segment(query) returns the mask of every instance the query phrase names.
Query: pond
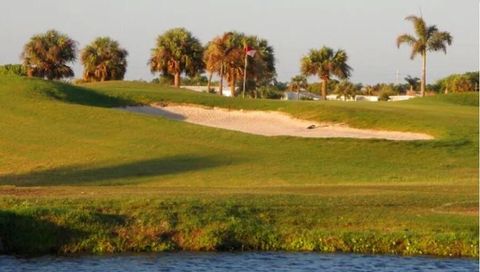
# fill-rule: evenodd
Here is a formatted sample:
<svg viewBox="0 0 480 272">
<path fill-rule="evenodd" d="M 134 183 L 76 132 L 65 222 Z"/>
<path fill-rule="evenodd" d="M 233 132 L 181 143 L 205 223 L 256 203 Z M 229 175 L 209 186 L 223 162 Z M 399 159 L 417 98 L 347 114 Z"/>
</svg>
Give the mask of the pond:
<svg viewBox="0 0 480 272">
<path fill-rule="evenodd" d="M 220 253 L 182 253 L 171 253 L 127 255 L 87 256 L 68 257 L 48 256 L 33 258 L 20 258 L 9 256 L 0 256 L 0 271 L 53 271 L 57 272 L 66 271 L 209 271 L 291 271 L 388 271 L 394 272 L 415 271 L 479 271 L 479 260 L 471 259 L 420 257 L 379 256 L 347 254 L 328 254 L 306 253 L 272 252 Z"/>
</svg>

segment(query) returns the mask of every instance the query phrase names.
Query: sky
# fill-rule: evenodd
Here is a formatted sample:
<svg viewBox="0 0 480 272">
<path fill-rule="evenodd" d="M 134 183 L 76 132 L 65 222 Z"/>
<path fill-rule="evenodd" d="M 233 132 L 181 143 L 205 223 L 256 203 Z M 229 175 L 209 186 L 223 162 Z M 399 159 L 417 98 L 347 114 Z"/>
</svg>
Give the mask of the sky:
<svg viewBox="0 0 480 272">
<path fill-rule="evenodd" d="M 203 43 L 227 31 L 235 30 L 267 39 L 275 50 L 277 74 L 280 81 L 288 81 L 299 72 L 300 60 L 310 49 L 325 46 L 345 50 L 349 56 L 349 64 L 354 70 L 350 81 L 368 84 L 380 82 L 396 82 L 398 73 L 399 83 L 406 75 L 420 76 L 421 59 L 410 60 L 410 49 L 406 46 L 397 49 L 395 42 L 396 36 L 403 33 L 413 33 L 413 28 L 410 22 L 403 20 L 408 14 L 422 15 L 428 24 L 435 24 L 441 31 L 449 31 L 453 37 L 453 44 L 448 48 L 446 56 L 442 51 L 428 54 L 428 83 L 450 74 L 479 70 L 479 5 L 477 0 L 294 0 L 165 0 L 41 0 L 2 1 L 2 15 L 0 19 L 0 64 L 19 63 L 22 47 L 32 35 L 54 29 L 67 34 L 77 42 L 80 49 L 99 36 L 108 36 L 118 41 L 129 52 L 126 80 L 150 80 L 156 76 L 149 72 L 147 61 L 157 36 L 174 27 L 185 27 Z M 81 77 L 82 68 L 78 60 L 73 66 L 76 77 Z"/>
</svg>

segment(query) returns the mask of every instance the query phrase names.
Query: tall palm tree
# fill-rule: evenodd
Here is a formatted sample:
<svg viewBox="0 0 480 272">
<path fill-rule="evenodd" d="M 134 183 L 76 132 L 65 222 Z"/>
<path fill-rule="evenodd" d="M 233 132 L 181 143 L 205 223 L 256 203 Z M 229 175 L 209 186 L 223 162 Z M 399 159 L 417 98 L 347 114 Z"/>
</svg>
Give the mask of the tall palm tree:
<svg viewBox="0 0 480 272">
<path fill-rule="evenodd" d="M 126 71 L 127 65 L 126 57 L 128 56 L 128 52 L 124 49 L 120 47 L 118 42 L 107 37 L 99 37 L 93 41 L 90 45 L 88 45 L 82 50 L 80 59 L 84 67 L 83 78 L 87 81 L 123 80 Z"/>
<path fill-rule="evenodd" d="M 202 58 L 203 54 L 203 48 L 198 39 L 193 36 L 190 32 L 183 28 L 175 28 L 167 31 L 158 37 L 156 43 L 156 47 L 151 50 L 151 57 L 148 62 L 152 73 L 157 72 L 164 74 L 171 74 L 174 78 L 174 86 L 178 88 L 181 83 L 181 74 L 184 73 L 192 77 L 204 70 L 204 66 Z"/>
<path fill-rule="evenodd" d="M 331 77 L 334 76 L 340 79 L 347 79 L 350 77 L 352 69 L 347 63 L 348 57 L 345 51 L 340 49 L 336 51 L 325 46 L 318 50 L 312 48 L 308 54 L 301 59 L 301 71 L 305 76 L 316 75 L 322 80 L 322 96 L 324 100 L 326 100 L 327 92 L 327 84 Z"/>
<path fill-rule="evenodd" d="M 304 89 L 308 87 L 307 78 L 303 75 L 298 75 L 294 77 L 292 77 L 292 78 L 289 85 L 289 89 L 292 91 L 295 91 L 297 94 L 297 99 L 300 100 L 300 98 L 299 93 L 301 89 Z"/>
<path fill-rule="evenodd" d="M 77 49 L 76 42 L 66 35 L 54 30 L 50 30 L 45 33 L 35 35 L 30 38 L 29 42 L 25 44 L 21 56 L 27 75 L 33 77 L 47 78 L 48 80 L 59 79 L 66 77 L 73 77 L 75 72 L 66 64 L 73 63 L 76 59 L 76 55 Z"/>
<path fill-rule="evenodd" d="M 446 55 L 446 50 L 447 44 L 451 45 L 453 39 L 450 33 L 439 31 L 435 25 L 427 26 L 427 25 L 422 17 L 411 15 L 404 19 L 413 22 L 415 36 L 408 34 L 403 34 L 397 37 L 397 47 L 404 43 L 410 45 L 412 49 L 410 57 L 413 61 L 416 55 L 420 55 L 422 58 L 421 96 L 425 96 L 426 76 L 427 51 L 437 51 L 442 50 Z"/>
</svg>

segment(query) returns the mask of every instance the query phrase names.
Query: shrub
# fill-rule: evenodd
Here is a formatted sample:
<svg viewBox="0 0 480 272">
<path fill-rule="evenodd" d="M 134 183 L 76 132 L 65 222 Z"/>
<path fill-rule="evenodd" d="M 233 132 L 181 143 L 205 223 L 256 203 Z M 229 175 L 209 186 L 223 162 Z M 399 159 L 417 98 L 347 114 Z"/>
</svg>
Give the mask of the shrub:
<svg viewBox="0 0 480 272">
<path fill-rule="evenodd" d="M 478 90 L 479 76 L 479 72 L 469 72 L 462 74 L 454 74 L 439 80 L 437 83 L 440 89 L 446 92 L 463 92 L 476 91 Z"/>
<path fill-rule="evenodd" d="M 278 90 L 276 87 L 272 86 L 263 86 L 258 88 L 257 88 L 256 92 L 260 98 L 275 99 L 279 99 L 283 96 L 283 92 Z"/>
<path fill-rule="evenodd" d="M 27 76 L 27 74 L 25 68 L 25 67 L 20 64 L 9 64 L 1 66 L 0 67 L 0 75 L 12 75 L 23 76 Z"/>
<path fill-rule="evenodd" d="M 337 99 L 343 97 L 344 100 L 350 99 L 355 99 L 355 97 L 359 92 L 359 86 L 345 80 L 336 85 L 334 92 L 337 96 Z"/>
<path fill-rule="evenodd" d="M 380 101 L 386 101 L 390 100 L 390 96 L 395 95 L 396 93 L 394 87 L 390 84 L 385 84 L 381 86 L 380 89 L 378 97 L 379 102 Z"/>
</svg>

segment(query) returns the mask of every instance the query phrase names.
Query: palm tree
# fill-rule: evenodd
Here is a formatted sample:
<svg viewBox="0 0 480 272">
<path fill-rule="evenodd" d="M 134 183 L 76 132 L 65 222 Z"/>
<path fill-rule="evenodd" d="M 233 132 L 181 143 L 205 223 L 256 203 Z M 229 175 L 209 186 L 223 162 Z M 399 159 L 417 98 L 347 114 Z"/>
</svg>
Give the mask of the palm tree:
<svg viewBox="0 0 480 272">
<path fill-rule="evenodd" d="M 415 86 L 417 86 L 419 81 L 421 80 L 417 77 L 413 77 L 409 75 L 403 79 L 408 83 L 410 87 L 410 91 L 413 92 L 415 88 Z"/>
<path fill-rule="evenodd" d="M 301 60 L 301 71 L 305 76 L 316 75 L 322 80 L 322 96 L 325 101 L 326 99 L 328 82 L 333 75 L 340 79 L 347 79 L 350 77 L 352 69 L 347 63 L 348 57 L 344 50 L 339 50 L 335 51 L 332 49 L 325 46 L 318 50 L 312 48 L 308 55 L 303 57 Z"/>
<path fill-rule="evenodd" d="M 66 64 L 70 62 L 73 63 L 76 59 L 77 46 L 75 41 L 71 39 L 66 35 L 54 30 L 50 30 L 45 33 L 36 35 L 30 38 L 30 40 L 24 47 L 21 56 L 27 75 L 33 77 L 47 78 L 48 80 L 59 79 L 66 77 L 73 77 L 74 75 L 73 69 Z"/>
<path fill-rule="evenodd" d="M 203 54 L 203 48 L 198 39 L 193 36 L 190 32 L 183 28 L 175 28 L 165 32 L 163 35 L 158 36 L 156 43 L 156 47 L 152 49 L 151 56 L 148 63 L 152 73 L 159 72 L 165 75 L 168 74 L 173 75 L 174 79 L 174 86 L 179 88 L 181 83 L 181 74 L 184 73 L 192 77 L 203 71 L 204 66 L 202 58 Z"/>
<path fill-rule="evenodd" d="M 248 62 L 247 75 L 249 84 L 252 88 L 256 88 L 262 86 L 267 86 L 271 84 L 276 76 L 275 60 L 274 51 L 273 47 L 269 45 L 268 40 L 260 38 L 256 36 L 244 36 L 244 44 L 255 49 L 257 51 L 253 57 L 248 57 Z"/>
<path fill-rule="evenodd" d="M 232 97 L 236 97 L 236 92 L 237 80 L 243 77 L 244 69 L 244 65 L 245 51 L 244 53 L 245 36 L 243 33 L 233 32 L 229 35 L 228 42 L 228 46 L 230 49 L 225 59 L 224 64 L 224 73 L 229 84 L 230 89 Z"/>
<path fill-rule="evenodd" d="M 232 96 L 236 96 L 236 88 L 238 80 L 244 76 L 245 53 L 243 48 L 246 44 L 256 50 L 255 57 L 249 57 L 249 62 L 247 70 L 247 75 L 250 81 L 255 85 L 259 84 L 262 85 L 273 80 L 276 74 L 275 67 L 275 61 L 273 48 L 269 45 L 267 41 L 254 36 L 246 36 L 245 34 L 237 32 L 228 32 L 220 36 L 213 39 L 207 46 L 204 57 L 207 70 L 211 73 L 217 73 L 220 77 L 220 92 L 222 92 L 223 78 L 226 77 L 231 90 Z"/>
<path fill-rule="evenodd" d="M 292 78 L 289 85 L 289 89 L 292 91 L 298 92 L 297 93 L 297 100 L 301 100 L 300 99 L 299 93 L 301 89 L 304 89 L 308 87 L 307 79 L 305 76 L 301 75 L 296 75 L 298 76 L 292 77 Z"/>
<path fill-rule="evenodd" d="M 350 98 L 355 99 L 355 97 L 358 93 L 358 87 L 350 82 L 346 80 L 344 80 L 335 86 L 335 90 L 334 91 L 336 95 L 337 93 L 337 98 L 341 98 L 343 95 L 344 101 L 345 101 Z"/>
<path fill-rule="evenodd" d="M 220 36 L 215 38 L 207 44 L 204 54 L 203 59 L 205 63 L 206 69 L 210 73 L 208 84 L 208 89 L 210 89 L 211 81 L 211 77 L 213 73 L 217 73 L 220 78 L 219 94 L 223 96 L 223 83 L 225 68 L 225 62 L 230 52 L 233 48 L 230 39 L 232 32 L 228 32 Z"/>
<path fill-rule="evenodd" d="M 364 93 L 367 95 L 371 96 L 378 95 L 378 92 L 379 94 L 381 88 L 381 84 L 378 83 L 374 85 L 366 85 L 364 89 Z"/>
<path fill-rule="evenodd" d="M 123 80 L 127 66 L 126 58 L 129 53 L 124 49 L 120 48 L 119 43 L 107 37 L 100 37 L 96 39 L 89 45 L 84 48 L 81 53 L 81 61 L 84 66 L 84 71 L 83 76 L 85 81 Z"/>
<path fill-rule="evenodd" d="M 411 45 L 412 49 L 410 58 L 413 60 L 417 54 L 422 57 L 421 95 L 425 96 L 426 77 L 426 73 L 427 51 L 436 51 L 443 50 L 446 55 L 446 46 L 451 44 L 453 39 L 450 33 L 439 31 L 435 25 L 427 26 L 422 17 L 412 15 L 405 18 L 405 20 L 411 21 L 414 27 L 415 37 L 409 34 L 403 34 L 397 37 L 397 47 L 404 43 Z"/>
</svg>

